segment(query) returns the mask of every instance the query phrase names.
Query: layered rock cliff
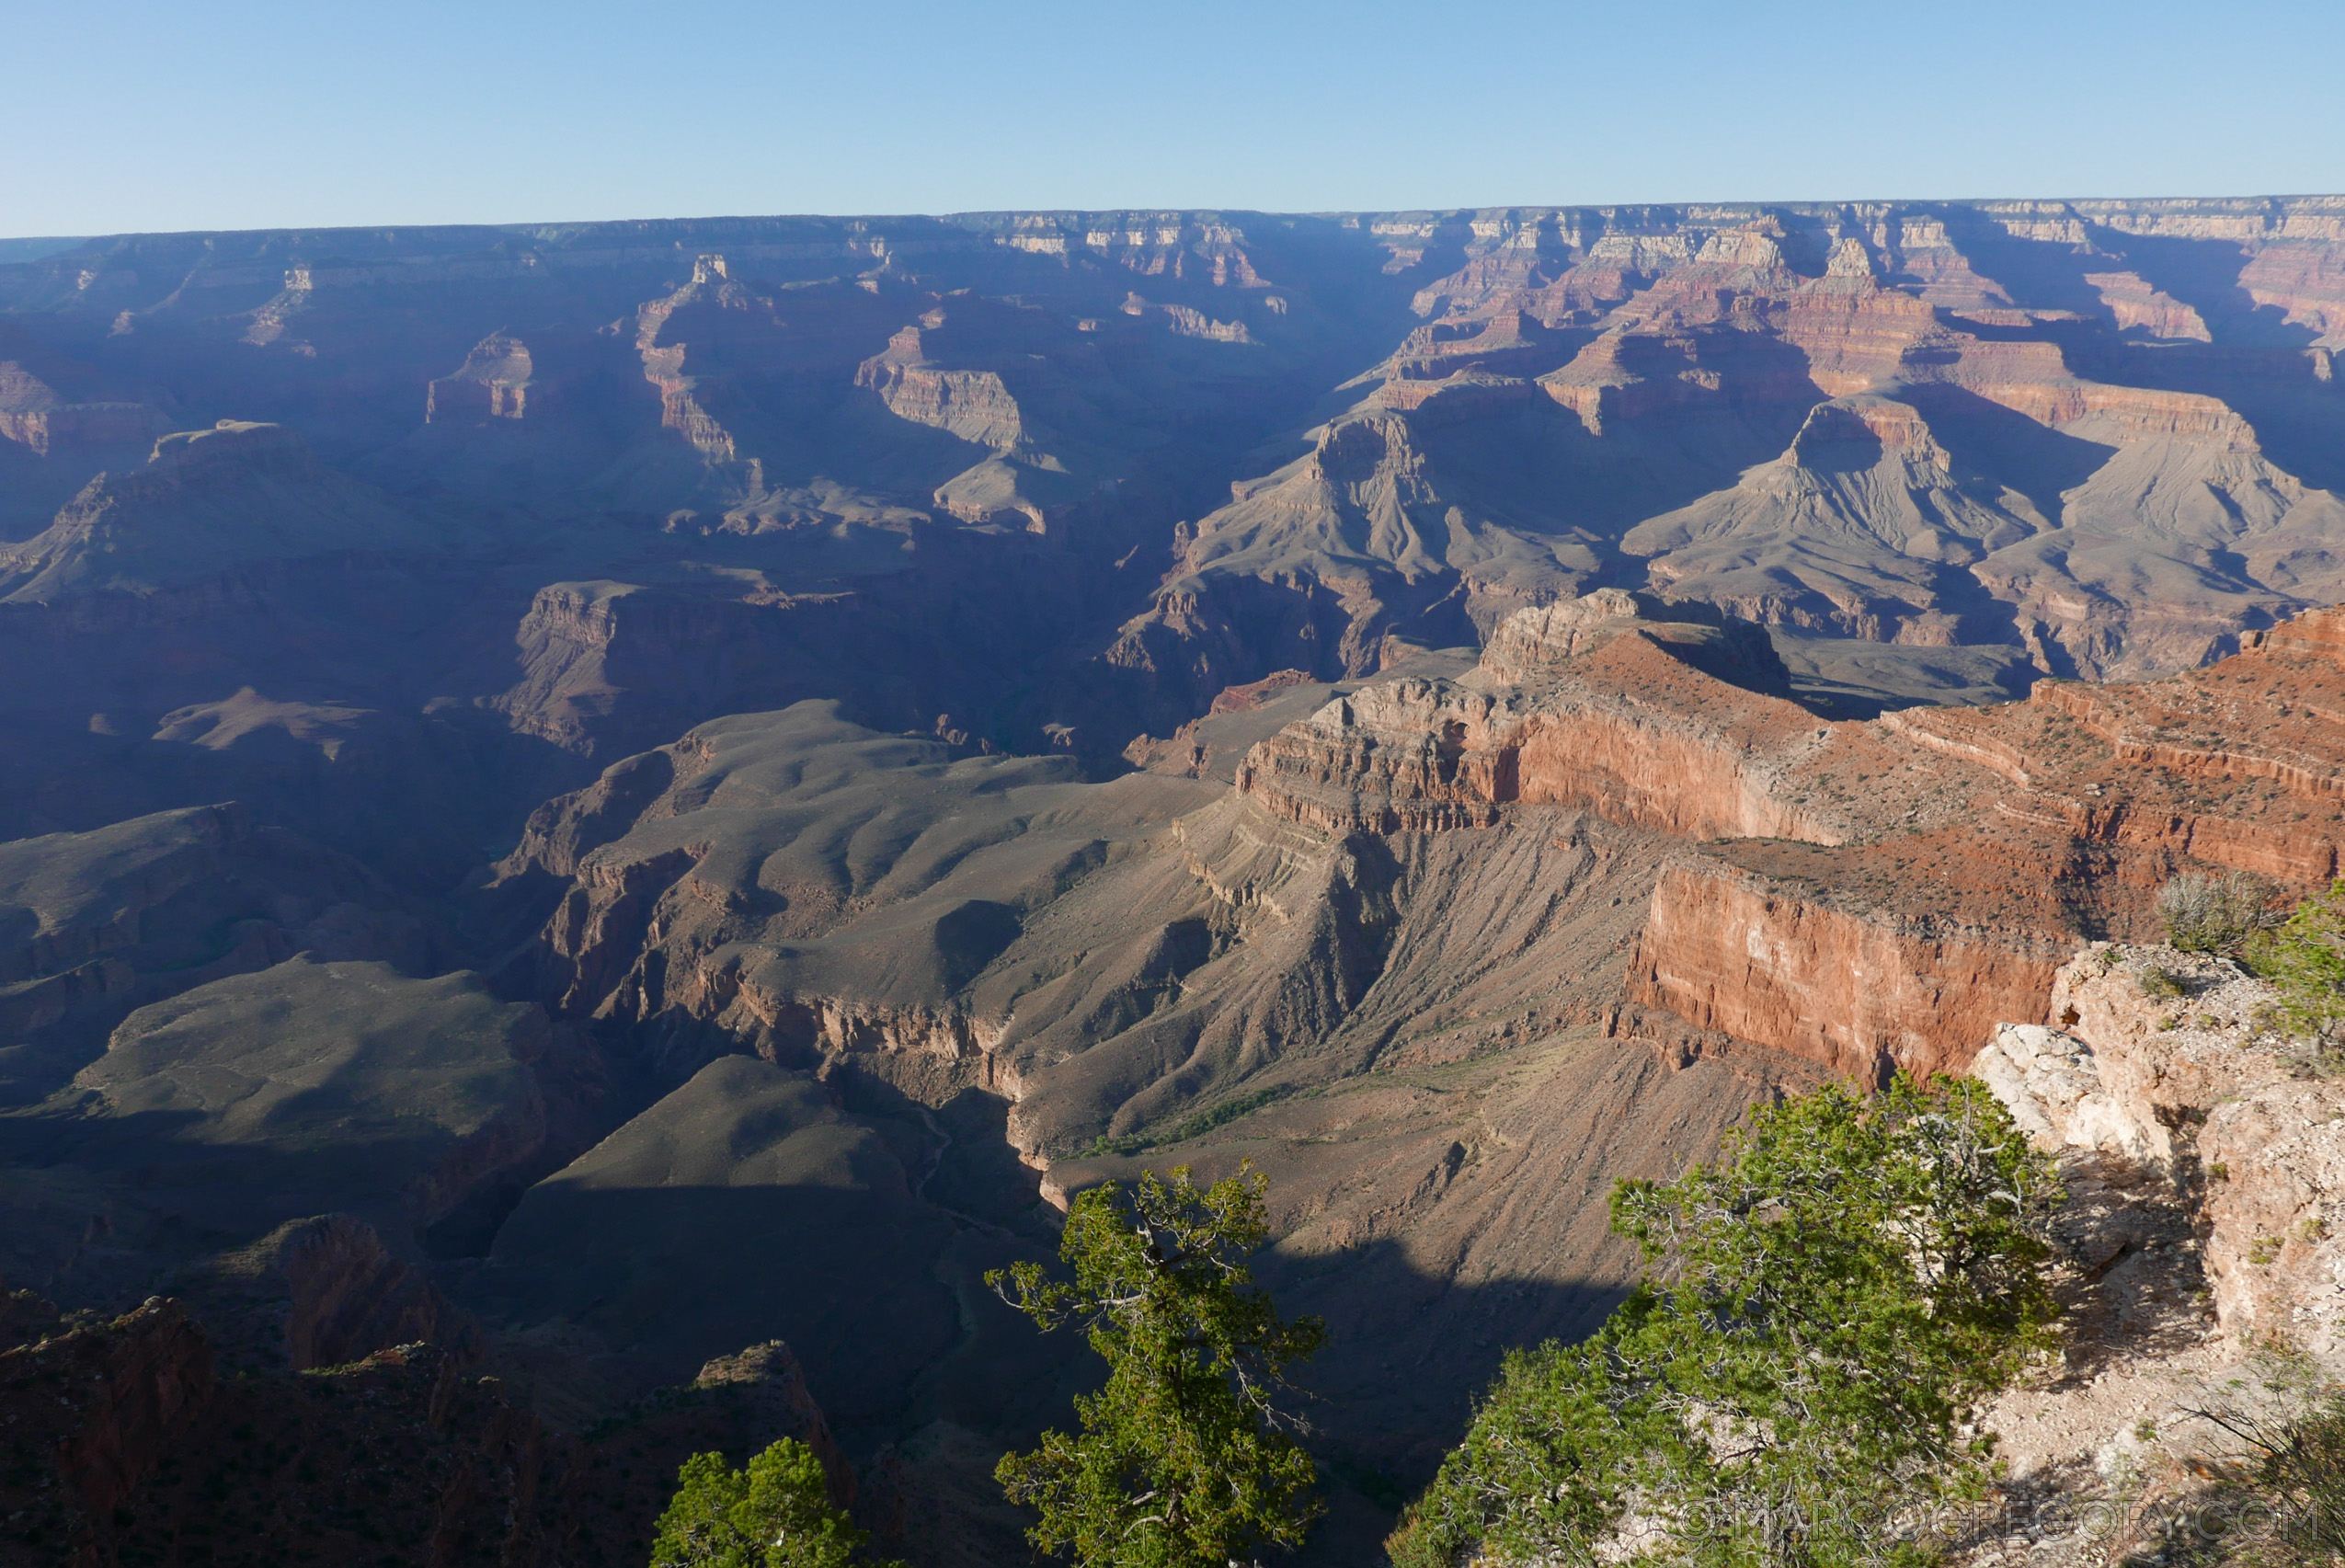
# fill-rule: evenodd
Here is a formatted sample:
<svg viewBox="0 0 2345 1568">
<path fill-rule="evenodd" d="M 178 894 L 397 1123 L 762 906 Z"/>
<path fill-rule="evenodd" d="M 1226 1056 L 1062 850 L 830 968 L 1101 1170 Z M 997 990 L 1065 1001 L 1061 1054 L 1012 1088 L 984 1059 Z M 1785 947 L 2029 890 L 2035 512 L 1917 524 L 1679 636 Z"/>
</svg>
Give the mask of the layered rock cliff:
<svg viewBox="0 0 2345 1568">
<path fill-rule="evenodd" d="M 1522 611 L 1493 635 L 1479 670 L 1456 682 L 1403 681 L 1358 692 L 1256 747 L 1238 771 L 1239 787 L 1272 812 L 1328 832 L 1480 830 L 1502 824 L 1516 803 L 1570 802 L 1619 823 L 1696 840 L 1658 881 L 1629 972 L 1633 994 L 1703 1027 L 1786 1048 L 1854 1075 L 1961 1068 L 1997 1019 L 2038 1013 L 2057 963 L 2082 936 L 2142 920 L 2149 894 L 2173 868 L 2194 861 L 2245 870 L 2303 888 L 2328 879 L 2338 865 L 2330 771 L 2345 739 L 2328 713 L 2340 670 L 2330 648 L 2332 612 L 2316 612 L 2258 638 L 2249 651 L 2202 672 L 2141 686 L 2042 683 L 2030 703 L 1976 709 L 1912 710 L 1869 723 L 1827 723 L 1749 686 L 1767 683 L 1763 664 L 1733 686 L 1693 667 L 1700 658 L 1733 675 L 1717 642 L 1637 619 L 1634 601 L 1594 595 L 1569 611 Z"/>
<path fill-rule="evenodd" d="M 1737 204 L 1294 218 L 1192 213 L 1028 214 L 124 239 L 0 269 L 6 417 L 32 533 L 103 464 L 115 470 L 21 567 L 22 582 L 78 580 L 81 534 L 126 532 L 106 564 L 127 586 L 179 572 L 131 517 L 158 478 L 124 474 L 108 420 L 276 421 L 395 498 L 280 478 L 244 510 L 286 523 L 197 531 L 270 563 L 364 550 L 528 559 L 452 637 L 483 651 L 522 620 L 522 681 L 472 669 L 441 699 L 496 697 L 527 734 L 577 740 L 543 644 L 560 583 L 697 600 L 751 573 L 794 602 L 857 589 L 836 564 L 731 544 L 883 530 L 864 555 L 892 551 L 914 523 L 1047 544 L 1065 589 L 1020 606 L 1035 644 L 967 692 L 889 693 L 889 725 L 935 720 L 1024 750 L 1058 737 L 1092 760 L 1202 715 L 1219 690 L 1293 668 L 1322 679 L 1369 677 L 1417 648 L 1476 642 L 1512 612 L 1609 583 L 1702 601 L 1772 624 L 1907 647 L 2008 647 L 2055 677 L 2153 676 L 2231 651 L 2240 637 L 2339 591 L 2335 349 L 2336 199 L 2268 202 Z M 828 625 L 803 639 L 828 697 L 843 682 L 918 683 L 935 660 L 875 640 L 831 657 Z M 759 708 L 714 643 L 670 650 L 684 683 L 733 691 L 618 749 L 649 746 L 716 712 Z M 1035 562 L 1009 543 L 951 563 L 954 606 L 1013 589 Z M 212 587 L 253 612 L 319 591 L 246 576 Z M 169 345 L 212 323 L 235 353 L 182 375 Z M 393 516 L 478 524 L 462 539 L 418 540 Z M 154 384 L 186 389 L 156 413 Z"/>
</svg>

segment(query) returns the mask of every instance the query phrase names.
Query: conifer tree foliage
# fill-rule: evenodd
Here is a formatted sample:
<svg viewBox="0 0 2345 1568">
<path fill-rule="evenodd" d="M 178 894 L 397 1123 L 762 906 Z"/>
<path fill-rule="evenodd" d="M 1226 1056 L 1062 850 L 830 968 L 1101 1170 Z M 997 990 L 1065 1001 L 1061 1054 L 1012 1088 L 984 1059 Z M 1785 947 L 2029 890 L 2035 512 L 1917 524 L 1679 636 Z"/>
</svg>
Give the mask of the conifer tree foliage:
<svg viewBox="0 0 2345 1568">
<path fill-rule="evenodd" d="M 822 1464 L 809 1447 L 794 1439 L 782 1439 L 751 1459 L 745 1471 L 733 1469 L 719 1452 L 696 1454 L 681 1468 L 678 1491 L 658 1522 L 650 1568 L 849 1568 L 868 1539 L 828 1498 Z"/>
<path fill-rule="evenodd" d="M 2304 899 L 2277 929 L 2260 933 L 2247 945 L 2246 956 L 2252 971 L 2274 984 L 2277 993 L 2273 1021 L 2291 1032 L 2313 1036 L 2320 1049 L 2320 1065 L 2333 1070 L 2345 1064 L 2339 1060 L 2337 1035 L 2345 1019 L 2345 879 L 2339 879 L 2324 891 Z"/>
<path fill-rule="evenodd" d="M 2042 1278 L 2054 1174 L 1988 1092 L 1972 1081 L 1900 1079 L 1876 1097 L 1836 1084 L 1756 1113 L 1710 1163 L 1670 1184 L 1621 1182 L 1612 1196 L 1612 1226 L 1641 1247 L 1649 1276 L 1589 1341 L 1513 1353 L 1458 1448 L 1388 1545 L 1402 1568 L 1450 1568 L 1471 1558 L 1548 1564 L 1594 1563 L 1630 1542 L 1651 1562 L 1716 1568 L 1924 1562 L 1930 1505 L 1976 1496 L 1988 1478 L 1992 1438 L 1968 1433 L 1974 1409 L 2050 1345 L 2056 1309 Z"/>
<path fill-rule="evenodd" d="M 1070 1207 L 1060 1253 L 1074 1279 L 1056 1282 L 1033 1262 L 989 1275 L 989 1282 L 1046 1330 L 1078 1322 L 1110 1370 L 1104 1389 L 1076 1400 L 1081 1435 L 1046 1432 L 1036 1451 L 1005 1456 L 996 1472 L 1009 1498 L 1039 1510 L 1029 1537 L 1042 1551 L 1070 1553 L 1081 1568 L 1225 1568 L 1266 1545 L 1298 1545 L 1322 1506 L 1311 1494 L 1316 1465 L 1295 1438 L 1301 1423 L 1283 1407 L 1292 1368 L 1324 1344 L 1324 1324 L 1313 1318 L 1281 1321 L 1268 1295 L 1254 1285 L 1244 1259 L 1266 1241 L 1265 1179 L 1250 1168 L 1200 1190 L 1186 1167 L 1084 1191 Z"/>
</svg>

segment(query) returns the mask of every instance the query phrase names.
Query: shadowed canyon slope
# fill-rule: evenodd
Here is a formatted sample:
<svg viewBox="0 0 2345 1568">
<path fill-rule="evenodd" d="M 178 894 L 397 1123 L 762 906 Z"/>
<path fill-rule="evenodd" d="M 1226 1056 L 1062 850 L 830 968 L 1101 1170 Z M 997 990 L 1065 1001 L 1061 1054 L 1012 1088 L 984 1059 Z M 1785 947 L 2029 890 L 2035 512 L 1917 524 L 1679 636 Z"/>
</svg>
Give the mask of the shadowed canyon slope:
<svg viewBox="0 0 2345 1568">
<path fill-rule="evenodd" d="M 982 1285 L 987 1269 L 1050 1254 L 1070 1194 L 1149 1165 L 1271 1174 L 1277 1298 L 1334 1329 L 1311 1379 L 1333 1508 L 1309 1562 L 1364 1561 L 1513 1345 L 1591 1329 L 1634 1276 L 1604 1207 L 1615 1178 L 1676 1175 L 1756 1103 L 1827 1077 L 1965 1068 L 2004 1024 L 2042 1024 L 2079 946 L 2149 938 L 2155 891 L 2176 870 L 2245 870 L 2296 892 L 2337 876 L 2345 844 L 2345 197 L 2224 200 L 1735 205 L 1338 215 L 1056 213 L 115 236 L 0 270 L 0 1278 L 151 1427 L 39 1427 L 94 1456 L 53 1494 L 91 1564 L 203 1558 L 200 1472 L 154 1434 L 247 1430 L 264 1456 L 313 1437 L 345 1377 L 373 1411 L 349 1438 L 418 1455 L 384 1497 L 452 1543 L 433 1561 L 566 1564 L 639 1558 L 658 1484 L 693 1434 L 818 1433 L 838 1489 L 893 1551 L 920 1565 L 1024 1561 L 992 1460 L 1056 1421 L 1091 1372 L 1071 1336 L 1040 1337 Z M 272 1520 L 269 1551 L 345 1551 L 334 1513 Z"/>
</svg>

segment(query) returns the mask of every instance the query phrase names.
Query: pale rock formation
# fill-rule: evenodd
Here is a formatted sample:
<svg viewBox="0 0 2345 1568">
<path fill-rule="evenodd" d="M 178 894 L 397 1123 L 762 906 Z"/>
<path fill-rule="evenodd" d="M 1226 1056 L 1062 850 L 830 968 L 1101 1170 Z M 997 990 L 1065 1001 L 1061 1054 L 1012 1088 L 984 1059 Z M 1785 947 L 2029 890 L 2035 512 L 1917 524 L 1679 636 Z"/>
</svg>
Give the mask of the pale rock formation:
<svg viewBox="0 0 2345 1568">
<path fill-rule="evenodd" d="M 2272 990 L 2225 959 L 2097 944 L 2059 970 L 2053 991 L 2052 1025 L 2003 1024 L 1973 1067 L 2042 1148 L 2136 1161 L 2198 1192 L 2216 1325 L 2242 1344 L 2274 1333 L 2316 1356 L 2345 1354 L 2345 1082 L 2315 1075 L 2301 1049 L 2265 1031 Z"/>
</svg>

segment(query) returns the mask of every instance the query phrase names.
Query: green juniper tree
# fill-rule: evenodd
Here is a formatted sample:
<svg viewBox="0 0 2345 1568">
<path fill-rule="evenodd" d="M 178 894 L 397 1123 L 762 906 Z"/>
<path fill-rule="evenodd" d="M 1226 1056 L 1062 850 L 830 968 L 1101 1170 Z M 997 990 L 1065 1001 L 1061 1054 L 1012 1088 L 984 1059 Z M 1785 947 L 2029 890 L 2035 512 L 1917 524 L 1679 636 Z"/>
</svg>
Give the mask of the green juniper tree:
<svg viewBox="0 0 2345 1568">
<path fill-rule="evenodd" d="M 2339 879 L 2324 891 L 2304 899 L 2277 929 L 2261 932 L 2246 945 L 2245 956 L 2248 967 L 2273 984 L 2278 993 L 2273 1021 L 2291 1033 L 2312 1036 L 2322 1065 L 2334 1069 L 2341 1065 L 2336 1035 L 2345 1021 L 2345 879 Z"/>
<path fill-rule="evenodd" d="M 1265 1179 L 1250 1169 L 1200 1190 L 1186 1168 L 1087 1190 L 1070 1207 L 1060 1251 L 1074 1281 L 1052 1281 L 1032 1262 L 987 1276 L 994 1288 L 1047 1330 L 1078 1321 L 1111 1370 L 1102 1391 L 1076 1399 L 1081 1435 L 1046 1432 L 1035 1452 L 1005 1456 L 996 1472 L 1009 1497 L 1040 1511 L 1029 1538 L 1044 1551 L 1070 1551 L 1081 1568 L 1223 1568 L 1264 1545 L 1298 1545 L 1321 1507 L 1310 1493 L 1316 1467 L 1293 1435 L 1299 1424 L 1278 1406 L 1290 1368 L 1321 1347 L 1326 1333 L 1319 1319 L 1281 1320 L 1242 1260 L 1266 1241 Z"/>
<path fill-rule="evenodd" d="M 2041 1276 L 2053 1173 L 1983 1086 L 1940 1079 L 1923 1088 L 1902 1077 L 1877 1097 L 1836 1084 L 1756 1114 L 1716 1161 L 1671 1184 L 1622 1182 L 1612 1197 L 1613 1228 L 1639 1243 L 1651 1275 L 1590 1341 L 1514 1353 L 1456 1451 L 1389 1545 L 1404 1568 L 1447 1568 L 1477 1555 L 1504 1562 L 1584 1564 L 1633 1534 L 1650 1562 L 1710 1568 L 1917 1562 L 1928 1555 L 1913 1536 L 1917 1510 L 1977 1494 L 1989 1475 L 1989 1441 L 1967 1431 L 1973 1408 L 2049 1344 L 2055 1309 Z"/>
<path fill-rule="evenodd" d="M 745 1471 L 733 1469 L 718 1452 L 696 1454 L 681 1468 L 678 1491 L 658 1522 L 650 1568 L 848 1568 L 868 1539 L 828 1498 L 821 1462 L 806 1444 L 783 1438 L 751 1459 Z"/>
</svg>

